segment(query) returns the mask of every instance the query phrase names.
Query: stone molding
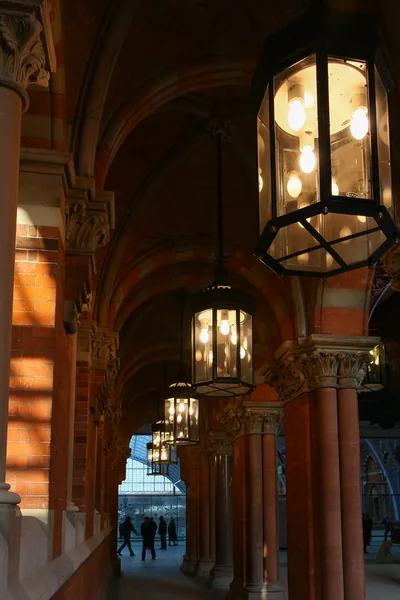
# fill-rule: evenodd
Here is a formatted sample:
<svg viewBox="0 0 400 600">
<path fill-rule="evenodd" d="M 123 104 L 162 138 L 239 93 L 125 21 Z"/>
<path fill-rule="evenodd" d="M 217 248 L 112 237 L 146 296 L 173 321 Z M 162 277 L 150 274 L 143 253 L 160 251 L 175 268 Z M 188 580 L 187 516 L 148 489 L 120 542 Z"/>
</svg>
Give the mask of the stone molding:
<svg viewBox="0 0 400 600">
<path fill-rule="evenodd" d="M 230 437 L 234 439 L 242 435 L 263 434 L 268 434 L 279 435 L 283 427 L 283 411 L 282 406 L 276 403 L 254 402 L 239 401 L 239 402 L 230 404 L 217 416 L 217 420 Z"/>
<path fill-rule="evenodd" d="M 0 0 L 0 84 L 15 90 L 21 97 L 23 104 L 23 111 L 26 111 L 29 105 L 29 100 L 26 90 L 32 83 L 47 88 L 50 77 L 50 72 L 56 72 L 56 58 L 47 0 Z"/>
<path fill-rule="evenodd" d="M 206 451 L 213 456 L 223 455 L 224 456 L 230 456 L 232 453 L 232 439 L 225 434 L 221 434 L 220 432 L 210 432 L 209 436 L 205 436 Z"/>
<path fill-rule="evenodd" d="M 264 369 L 263 373 L 265 382 L 277 391 L 281 400 L 285 403 L 289 402 L 303 393 L 325 387 L 359 389 L 364 378 L 368 359 L 368 352 L 381 341 L 377 337 L 357 337 L 327 336 L 315 334 L 305 338 L 285 342 L 278 350 L 275 355 L 275 363 Z"/>
</svg>

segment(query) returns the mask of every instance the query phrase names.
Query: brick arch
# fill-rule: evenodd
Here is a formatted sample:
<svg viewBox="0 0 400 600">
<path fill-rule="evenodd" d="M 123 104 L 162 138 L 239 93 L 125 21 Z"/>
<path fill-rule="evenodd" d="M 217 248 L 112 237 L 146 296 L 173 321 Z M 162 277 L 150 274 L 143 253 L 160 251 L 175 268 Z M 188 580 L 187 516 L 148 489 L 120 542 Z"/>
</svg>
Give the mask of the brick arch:
<svg viewBox="0 0 400 600">
<path fill-rule="evenodd" d="M 223 86 L 249 86 L 253 75 L 256 58 L 243 58 L 214 56 L 206 60 L 180 69 L 174 69 L 164 73 L 150 81 L 136 94 L 135 102 L 123 106 L 113 117 L 106 130 L 97 150 L 95 166 L 95 173 L 96 183 L 99 188 L 103 187 L 110 167 L 121 145 L 125 139 L 139 123 L 149 116 L 162 106 L 171 100 L 191 92 Z"/>
</svg>

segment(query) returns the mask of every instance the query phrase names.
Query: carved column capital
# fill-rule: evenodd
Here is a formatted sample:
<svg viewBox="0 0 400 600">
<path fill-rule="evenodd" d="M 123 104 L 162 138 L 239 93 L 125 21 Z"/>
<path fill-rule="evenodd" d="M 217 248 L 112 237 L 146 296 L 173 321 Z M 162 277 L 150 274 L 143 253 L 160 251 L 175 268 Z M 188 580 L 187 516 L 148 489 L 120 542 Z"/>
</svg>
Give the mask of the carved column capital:
<svg viewBox="0 0 400 600">
<path fill-rule="evenodd" d="M 110 236 L 110 231 L 114 226 L 114 196 L 112 192 L 103 191 L 95 192 L 91 178 L 87 182 L 82 178 L 77 178 L 76 187 L 70 191 L 65 207 L 66 221 L 66 250 L 68 254 L 72 254 L 94 256 L 97 250 L 108 243 Z"/>
<path fill-rule="evenodd" d="M 339 360 L 338 381 L 339 388 L 348 388 L 359 389 L 365 377 L 367 369 L 367 363 L 371 357 L 365 352 L 360 352 L 358 353 L 340 353 L 338 356 Z"/>
<path fill-rule="evenodd" d="M 267 435 L 271 435 L 278 436 L 282 433 L 284 421 L 284 414 L 282 409 L 272 409 L 270 410 L 266 410 L 264 417 L 263 426 L 263 433 Z"/>
<path fill-rule="evenodd" d="M 23 112 L 28 108 L 29 102 L 26 90 L 31 83 L 47 88 L 50 77 L 50 71 L 55 71 L 55 53 L 49 14 L 46 1 L 34 0 L 23 2 L 18 2 L 14 0 L 0 0 L 0 86 L 5 86 L 15 90 L 21 96 L 23 104 Z"/>
</svg>

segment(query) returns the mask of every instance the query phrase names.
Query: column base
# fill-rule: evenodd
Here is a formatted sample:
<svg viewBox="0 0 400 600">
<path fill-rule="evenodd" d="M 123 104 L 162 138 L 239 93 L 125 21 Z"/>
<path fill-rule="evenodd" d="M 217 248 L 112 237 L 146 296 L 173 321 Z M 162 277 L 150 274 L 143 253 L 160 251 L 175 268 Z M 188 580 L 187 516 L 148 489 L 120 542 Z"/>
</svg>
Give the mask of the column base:
<svg viewBox="0 0 400 600">
<path fill-rule="evenodd" d="M 216 562 L 211 559 L 205 559 L 203 560 L 199 560 L 198 564 L 197 575 L 203 577 L 209 577 L 212 570 Z"/>
<path fill-rule="evenodd" d="M 199 562 L 198 560 L 193 560 L 188 557 L 185 554 L 183 557 L 183 561 L 181 565 L 180 570 L 185 574 L 191 576 L 195 576 L 197 573 Z"/>
<path fill-rule="evenodd" d="M 213 589 L 229 589 L 231 585 L 233 577 L 233 566 L 227 565 L 215 565 L 212 569 L 210 573 L 209 577 L 207 581 L 207 586 Z"/>
<path fill-rule="evenodd" d="M 0 483 L 0 504 L 15 505 L 19 504 L 21 501 L 21 499 L 19 495 L 13 492 L 10 492 L 10 485 L 6 483 Z"/>
<path fill-rule="evenodd" d="M 268 599 L 271 600 L 287 600 L 286 596 L 281 587 L 279 583 L 268 583 L 267 586 L 267 591 Z"/>
</svg>

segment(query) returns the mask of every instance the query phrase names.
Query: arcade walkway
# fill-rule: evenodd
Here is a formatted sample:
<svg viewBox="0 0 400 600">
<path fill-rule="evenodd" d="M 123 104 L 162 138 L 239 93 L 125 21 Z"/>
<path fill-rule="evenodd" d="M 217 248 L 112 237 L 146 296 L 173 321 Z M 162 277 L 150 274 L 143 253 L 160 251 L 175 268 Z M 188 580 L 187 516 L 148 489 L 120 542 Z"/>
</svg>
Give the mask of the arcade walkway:
<svg viewBox="0 0 400 600">
<path fill-rule="evenodd" d="M 107 600 L 124 600 L 132 598 L 146 598 L 154 600 L 221 600 L 226 598 L 226 591 L 215 591 L 209 590 L 201 579 L 188 577 L 181 573 L 179 569 L 184 551 L 184 546 L 173 547 L 163 552 L 157 550 L 157 561 L 151 561 L 150 557 L 143 563 L 140 559 L 140 544 L 134 544 L 135 557 L 131 558 L 126 549 L 121 561 L 122 577 L 115 582 L 115 587 L 111 590 Z M 366 600 L 398 600 L 400 587 L 400 571 L 399 564 L 378 564 L 374 562 L 376 548 L 373 548 L 371 554 L 366 556 L 366 579 L 367 589 Z M 286 565 L 281 564 L 282 583 L 286 594 L 287 592 L 286 579 Z M 282 562 L 286 562 L 286 556 L 283 552 L 281 556 Z"/>
</svg>

